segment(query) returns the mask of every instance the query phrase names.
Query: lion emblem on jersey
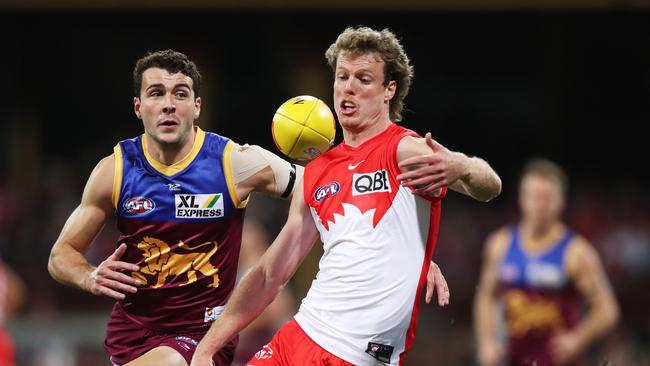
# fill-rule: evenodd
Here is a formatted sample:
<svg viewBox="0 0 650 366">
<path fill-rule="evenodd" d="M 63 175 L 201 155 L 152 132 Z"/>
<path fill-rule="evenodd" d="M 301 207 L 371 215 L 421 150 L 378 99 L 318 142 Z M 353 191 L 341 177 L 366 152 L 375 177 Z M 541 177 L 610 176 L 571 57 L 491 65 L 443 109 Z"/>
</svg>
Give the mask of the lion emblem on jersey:
<svg viewBox="0 0 650 366">
<path fill-rule="evenodd" d="M 153 275 L 157 275 L 157 281 L 151 288 L 158 288 L 164 285 L 169 276 L 178 276 L 182 274 L 187 274 L 187 281 L 179 286 L 184 286 L 197 281 L 196 271 L 207 277 L 212 277 L 212 282 L 208 287 L 218 287 L 219 283 L 218 268 L 214 267 L 209 261 L 212 256 L 218 249 L 218 244 L 212 241 L 203 243 L 193 247 L 188 246 L 182 241 L 179 242 L 178 247 L 193 252 L 187 253 L 180 253 L 172 252 L 170 246 L 162 240 L 150 237 L 144 237 L 142 241 L 136 245 L 143 253 L 144 261 L 145 265 L 137 272 L 132 273 L 133 277 L 140 279 L 144 284 L 148 282 L 143 274 Z M 207 246 L 212 246 L 211 250 L 207 252 L 194 252 L 194 250 Z"/>
<path fill-rule="evenodd" d="M 505 303 L 507 311 L 508 327 L 511 334 L 515 336 L 521 336 L 534 329 L 560 329 L 564 327 L 564 323 L 559 305 L 551 300 L 546 300 L 542 298 L 529 298 L 526 293 L 520 290 L 511 290 L 506 294 Z"/>
</svg>

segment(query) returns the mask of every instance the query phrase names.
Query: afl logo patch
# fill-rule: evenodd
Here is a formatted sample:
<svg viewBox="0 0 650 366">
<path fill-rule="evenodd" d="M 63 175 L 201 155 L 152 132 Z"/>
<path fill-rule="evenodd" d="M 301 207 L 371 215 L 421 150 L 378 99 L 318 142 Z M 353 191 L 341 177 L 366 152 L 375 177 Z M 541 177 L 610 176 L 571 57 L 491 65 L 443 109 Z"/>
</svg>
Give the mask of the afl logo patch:
<svg viewBox="0 0 650 366">
<path fill-rule="evenodd" d="M 314 199 L 319 202 L 322 201 L 327 198 L 336 194 L 340 191 L 340 185 L 339 183 L 335 181 L 322 186 L 317 189 L 314 194 Z"/>
<path fill-rule="evenodd" d="M 127 200 L 123 205 L 125 209 L 129 212 L 133 214 L 140 214 L 147 213 L 151 211 L 155 208 L 155 204 L 153 200 L 145 197 L 137 197 Z"/>
</svg>

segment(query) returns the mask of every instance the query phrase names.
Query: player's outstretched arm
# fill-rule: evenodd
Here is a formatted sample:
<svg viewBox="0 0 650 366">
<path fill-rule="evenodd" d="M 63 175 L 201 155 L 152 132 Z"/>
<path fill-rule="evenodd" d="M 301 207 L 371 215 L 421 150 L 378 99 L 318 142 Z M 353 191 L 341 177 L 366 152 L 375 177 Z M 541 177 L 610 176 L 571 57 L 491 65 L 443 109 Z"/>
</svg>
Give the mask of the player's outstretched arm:
<svg viewBox="0 0 650 366">
<path fill-rule="evenodd" d="M 267 194 L 274 197 L 283 198 L 289 198 L 294 191 L 298 184 L 302 179 L 304 167 L 290 163 L 267 150 L 255 145 L 241 145 L 235 144 L 232 150 L 230 163 L 234 182 L 236 187 L 238 197 L 240 201 L 245 201 L 252 192 L 259 192 Z"/>
<path fill-rule="evenodd" d="M 497 322 L 501 317 L 497 315 L 498 308 L 497 287 L 498 283 L 497 274 L 499 264 L 504 256 L 508 241 L 506 230 L 502 229 L 491 235 L 486 241 L 484 253 L 484 260 L 476 295 L 474 301 L 474 323 L 478 346 L 478 358 L 480 366 L 495 366 L 500 365 L 504 355 L 503 347 L 497 339 L 497 332 L 498 326 Z"/>
<path fill-rule="evenodd" d="M 416 193 L 425 194 L 433 193 L 446 186 L 456 191 L 470 196 L 481 201 L 488 201 L 496 197 L 501 191 L 501 179 L 485 160 L 477 157 L 470 157 L 460 152 L 452 152 L 431 138 L 431 134 L 427 133 L 424 139 L 418 139 L 411 137 L 404 137 L 398 146 L 398 161 L 403 173 L 397 177 L 403 184 L 414 188 Z"/>
<path fill-rule="evenodd" d="M 135 292 L 139 281 L 121 272 L 125 270 L 136 271 L 140 268 L 136 265 L 119 261 L 120 257 L 127 247 L 123 244 L 107 259 L 97 267 L 92 266 L 85 258 L 84 254 L 107 220 L 113 212 L 112 198 L 115 160 L 113 155 L 101 160 L 90 175 L 84 191 L 80 205 L 76 208 L 67 220 L 60 234 L 51 251 L 48 264 L 48 269 L 52 277 L 59 282 L 67 285 L 74 286 L 97 295 L 105 295 L 119 300 L 125 297 L 124 292 Z"/>
<path fill-rule="evenodd" d="M 273 300 L 299 266 L 312 247 L 317 237 L 317 230 L 303 196 L 302 191 L 302 182 L 296 189 L 297 194 L 293 196 L 286 224 L 272 244 L 261 258 L 258 264 L 249 271 L 234 291 L 223 312 L 213 324 L 198 346 L 192 360 L 191 366 L 211 366 L 213 355 L 241 330 L 254 320 Z"/>
<path fill-rule="evenodd" d="M 566 263 L 568 272 L 581 295 L 589 305 L 589 310 L 586 316 L 577 327 L 569 331 L 556 334 L 549 342 L 551 355 L 557 364 L 564 364 L 572 360 L 581 353 L 595 340 L 613 328 L 619 319 L 619 308 L 597 252 L 583 237 L 577 237 L 568 249 Z"/>
</svg>

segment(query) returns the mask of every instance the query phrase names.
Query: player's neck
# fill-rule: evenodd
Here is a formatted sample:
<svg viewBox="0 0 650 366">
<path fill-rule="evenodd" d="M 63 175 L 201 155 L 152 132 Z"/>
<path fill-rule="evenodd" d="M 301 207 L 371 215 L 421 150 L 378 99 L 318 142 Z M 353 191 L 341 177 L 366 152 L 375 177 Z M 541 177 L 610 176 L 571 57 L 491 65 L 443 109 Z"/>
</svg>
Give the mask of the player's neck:
<svg viewBox="0 0 650 366">
<path fill-rule="evenodd" d="M 184 159 L 192 150 L 197 133 L 196 131 L 197 127 L 195 125 L 187 136 L 184 141 L 174 144 L 169 144 L 161 143 L 146 135 L 144 136 L 147 140 L 148 155 L 158 162 L 167 166 L 170 166 Z"/>
<path fill-rule="evenodd" d="M 369 140 L 385 131 L 392 123 L 389 119 L 385 119 L 376 122 L 363 125 L 359 128 L 353 129 L 343 128 L 343 136 L 345 144 L 353 147 L 357 147 Z"/>
<path fill-rule="evenodd" d="M 520 230 L 524 244 L 528 248 L 532 250 L 542 249 L 555 244 L 559 237 L 563 235 L 565 229 L 564 225 L 561 221 L 555 220 L 556 221 L 542 222 L 531 222 L 523 221 L 520 226 Z"/>
</svg>

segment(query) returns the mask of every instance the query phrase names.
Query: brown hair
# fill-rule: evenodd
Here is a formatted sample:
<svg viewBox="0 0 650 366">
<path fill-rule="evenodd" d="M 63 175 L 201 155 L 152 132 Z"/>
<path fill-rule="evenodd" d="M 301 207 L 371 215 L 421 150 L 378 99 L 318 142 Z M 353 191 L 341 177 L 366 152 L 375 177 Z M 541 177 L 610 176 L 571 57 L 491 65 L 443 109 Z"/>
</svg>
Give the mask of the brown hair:
<svg viewBox="0 0 650 366">
<path fill-rule="evenodd" d="M 404 100 L 408 93 L 414 73 L 410 61 L 398 39 L 390 30 L 386 29 L 379 31 L 366 27 L 347 27 L 338 37 L 336 41 L 327 49 L 325 56 L 332 70 L 336 72 L 336 64 L 338 56 L 343 52 L 355 54 L 377 53 L 384 63 L 384 87 L 392 80 L 396 80 L 396 92 L 390 103 L 390 118 L 399 122 L 402 118 L 402 112 L 404 105 Z"/>
<path fill-rule="evenodd" d="M 196 99 L 199 95 L 201 80 L 201 76 L 194 62 L 192 61 L 183 53 L 169 49 L 155 52 L 149 52 L 143 57 L 137 60 L 133 73 L 134 96 L 139 97 L 142 83 L 142 76 L 145 70 L 152 68 L 158 68 L 163 69 L 171 73 L 175 73 L 180 72 L 193 80 L 193 89 Z"/>
<path fill-rule="evenodd" d="M 520 180 L 529 175 L 533 175 L 556 180 L 560 185 L 562 192 L 566 195 L 568 191 L 568 179 L 564 169 L 554 162 L 544 158 L 533 158 L 526 163 L 522 171 Z"/>
</svg>

